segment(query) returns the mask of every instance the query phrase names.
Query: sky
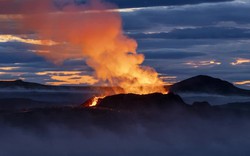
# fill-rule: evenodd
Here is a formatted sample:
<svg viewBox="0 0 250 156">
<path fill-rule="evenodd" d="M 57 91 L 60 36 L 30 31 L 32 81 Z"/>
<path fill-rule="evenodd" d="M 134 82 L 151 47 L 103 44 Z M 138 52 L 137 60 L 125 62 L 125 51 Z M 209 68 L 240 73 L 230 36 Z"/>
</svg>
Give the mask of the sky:
<svg viewBox="0 0 250 156">
<path fill-rule="evenodd" d="M 159 73 L 161 78 L 168 84 L 174 83 L 187 78 L 198 75 L 208 75 L 229 81 L 243 88 L 250 89 L 250 0 L 163 0 L 108 0 L 118 6 L 118 10 L 122 18 L 123 22 L 124 33 L 138 42 L 138 53 L 145 54 L 145 61 L 143 65 L 153 67 Z M 18 30 L 21 26 L 19 20 L 21 17 L 17 4 L 10 0 L 0 0 L 0 80 L 9 80 L 22 79 L 26 81 L 57 85 L 98 85 L 97 81 L 94 76 L 94 71 L 86 65 L 85 59 L 81 57 L 72 59 L 68 59 L 61 63 L 53 63 L 36 53 L 41 53 L 54 52 L 52 46 L 59 46 L 52 40 L 40 40 L 35 33 L 31 32 L 20 33 Z M 61 47 L 65 50 L 74 52 L 80 49 L 71 45 Z M 81 5 L 86 0 L 75 0 L 76 5 Z M 59 56 L 61 51 L 55 51 Z M 61 0 L 66 3 L 68 0 Z"/>
</svg>

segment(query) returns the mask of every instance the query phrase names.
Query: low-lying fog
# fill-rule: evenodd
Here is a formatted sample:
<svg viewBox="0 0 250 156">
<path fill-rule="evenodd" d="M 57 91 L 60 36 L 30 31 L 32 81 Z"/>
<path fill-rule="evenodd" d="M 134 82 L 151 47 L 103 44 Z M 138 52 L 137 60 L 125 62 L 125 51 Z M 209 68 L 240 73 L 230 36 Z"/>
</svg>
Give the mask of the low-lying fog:
<svg viewBox="0 0 250 156">
<path fill-rule="evenodd" d="M 173 112 L 173 115 L 163 112 L 157 117 L 148 115 L 138 118 L 129 115 L 129 123 L 125 117 L 115 122 L 111 121 L 116 118 L 109 117 L 102 119 L 103 115 L 81 117 L 73 113 L 73 118 L 68 115 L 66 110 L 66 114 L 57 117 L 57 114 L 46 112 L 41 116 L 31 113 L 31 116 L 20 116 L 9 119 L 7 115 L 4 120 L 0 120 L 0 156 L 98 156 L 108 155 L 121 156 L 164 156 L 168 155 L 173 156 L 233 156 L 237 155 L 242 156 L 248 156 L 250 152 L 250 126 L 249 117 L 242 117 L 242 114 L 232 114 L 224 116 L 220 114 L 215 117 L 211 115 L 207 118 L 207 111 L 199 112 L 201 116 L 193 115 L 187 116 L 181 112 Z M 61 106 L 68 105 L 76 105 L 80 104 L 97 92 L 79 92 L 27 91 L 0 91 L 0 99 L 26 98 L 39 101 L 43 101 L 52 103 L 60 103 Z M 243 97 L 237 96 L 233 97 L 213 95 L 204 95 L 182 94 L 184 101 L 190 104 L 196 101 L 207 101 L 214 105 L 236 102 L 241 102 L 250 101 L 250 97 Z M 81 120 L 74 121 L 79 118 Z M 13 122 L 6 122 L 9 120 Z M 57 122 L 50 122 L 54 120 Z"/>
<path fill-rule="evenodd" d="M 99 94 L 98 91 L 89 90 L 71 91 L 64 91 L 42 90 L 0 90 L 0 103 L 1 105 L 1 100 L 10 99 L 30 99 L 36 101 L 42 102 L 53 103 L 56 105 L 62 106 L 67 105 L 78 105 L 82 103 L 88 99 L 94 96 Z M 194 94 L 191 93 L 187 94 L 179 94 L 187 104 L 191 104 L 194 102 L 201 102 L 206 101 L 210 103 L 212 105 L 219 105 L 238 102 L 250 102 L 250 97 L 246 96 L 224 96 L 220 95 L 204 94 Z M 18 103 L 21 104 L 23 103 Z"/>
<path fill-rule="evenodd" d="M 239 102 L 237 103 L 246 102 L 250 102 L 250 97 L 248 96 L 225 96 L 221 95 L 203 94 L 193 94 L 189 93 L 191 94 L 179 94 L 183 99 L 186 103 L 191 104 L 198 101 L 199 102 L 206 101 L 210 103 L 212 105 L 220 105 L 224 104 L 233 103 Z"/>
<path fill-rule="evenodd" d="M 215 121 L 217 120 L 188 119 L 184 120 L 163 121 L 157 122 L 149 120 L 140 122 L 136 124 L 127 123 L 127 125 L 119 128 L 115 124 L 113 128 L 106 119 L 106 123 L 111 127 L 101 127 L 94 124 L 88 124 L 83 129 L 76 127 L 72 127 L 70 128 L 65 125 L 54 125 L 48 124 L 48 129 L 28 128 L 19 128 L 12 126 L 0 124 L 0 155 L 3 156 L 85 156 L 101 156 L 105 155 L 114 156 L 164 156 L 168 155 L 173 156 L 233 156 L 247 156 L 250 152 L 249 146 L 250 142 L 250 125 L 249 121 L 243 119 L 239 120 L 232 119 Z"/>
</svg>

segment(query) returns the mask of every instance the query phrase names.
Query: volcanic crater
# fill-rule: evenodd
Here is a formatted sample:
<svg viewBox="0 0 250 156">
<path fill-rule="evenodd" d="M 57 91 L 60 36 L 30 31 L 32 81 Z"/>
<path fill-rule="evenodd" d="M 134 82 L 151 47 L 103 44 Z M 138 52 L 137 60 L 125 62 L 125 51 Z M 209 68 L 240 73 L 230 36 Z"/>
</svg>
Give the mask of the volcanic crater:
<svg viewBox="0 0 250 156">
<path fill-rule="evenodd" d="M 153 93 L 151 94 L 140 95 L 136 94 L 120 94 L 114 95 L 98 98 L 99 97 L 94 97 L 88 100 L 81 105 L 83 107 L 89 107 L 95 109 L 104 108 L 108 109 L 123 110 L 133 111 L 134 110 L 143 110 L 147 109 L 149 110 L 155 108 L 165 109 L 166 108 L 186 107 L 188 106 L 182 99 L 179 95 L 172 93 L 165 94 L 159 93 Z"/>
</svg>

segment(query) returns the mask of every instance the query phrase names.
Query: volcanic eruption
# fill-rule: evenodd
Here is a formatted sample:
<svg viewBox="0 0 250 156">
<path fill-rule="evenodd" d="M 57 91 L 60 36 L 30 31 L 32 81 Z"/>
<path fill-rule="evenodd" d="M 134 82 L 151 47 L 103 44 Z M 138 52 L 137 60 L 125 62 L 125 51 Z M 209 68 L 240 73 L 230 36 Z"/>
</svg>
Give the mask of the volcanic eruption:
<svg viewBox="0 0 250 156">
<path fill-rule="evenodd" d="M 122 20 L 116 6 L 110 3 L 105 2 L 101 0 L 89 0 L 83 3 L 77 3 L 72 0 L 63 1 L 59 0 L 31 1 L 26 5 L 20 6 L 26 10 L 23 16 L 23 25 L 25 30 L 32 30 L 38 34 L 40 38 L 50 39 L 57 43 L 49 52 L 36 53 L 57 64 L 61 63 L 65 60 L 83 57 L 85 60 L 87 65 L 94 70 L 94 76 L 98 81 L 99 84 L 104 84 L 113 87 L 113 91 L 108 93 L 102 93 L 106 95 L 122 93 L 147 94 L 158 92 L 159 93 L 168 93 L 164 87 L 164 82 L 160 79 L 158 74 L 153 68 L 146 66 L 142 66 L 144 59 L 144 55 L 137 53 L 137 42 L 124 34 L 122 26 Z M 62 46 L 69 45 L 79 48 L 82 50 L 70 51 L 59 49 L 60 45 Z M 95 97 L 91 106 L 95 106 L 101 97 Z"/>
<path fill-rule="evenodd" d="M 107 109 L 123 111 L 138 111 L 136 110 L 142 111 L 144 110 L 149 111 L 153 109 L 157 109 L 166 110 L 166 109 L 171 110 L 178 108 L 188 109 L 188 105 L 184 102 L 180 96 L 173 93 L 166 94 L 158 93 L 153 93 L 151 94 L 142 95 L 134 94 L 120 94 L 103 97 L 100 98 L 96 97 L 91 98 L 81 105 L 83 107 L 92 107 L 100 109 Z"/>
</svg>

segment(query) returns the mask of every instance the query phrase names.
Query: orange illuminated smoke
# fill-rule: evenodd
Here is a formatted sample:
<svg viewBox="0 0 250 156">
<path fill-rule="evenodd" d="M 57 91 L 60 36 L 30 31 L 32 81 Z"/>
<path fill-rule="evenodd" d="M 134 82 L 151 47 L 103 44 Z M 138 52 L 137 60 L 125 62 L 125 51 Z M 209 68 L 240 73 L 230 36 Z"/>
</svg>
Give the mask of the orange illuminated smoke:
<svg viewBox="0 0 250 156">
<path fill-rule="evenodd" d="M 42 1 L 39 1 L 40 4 L 31 5 L 32 0 L 26 9 L 26 14 L 24 14 L 24 20 L 25 28 L 30 31 L 31 29 L 37 32 L 41 38 L 47 38 L 51 39 L 57 43 L 61 43 L 61 46 L 67 46 L 77 47 L 82 50 L 68 51 L 63 48 L 57 49 L 60 45 L 55 45 L 51 52 L 38 54 L 58 64 L 67 59 L 77 58 L 81 57 L 85 58 L 87 65 L 95 71 L 95 77 L 98 81 L 99 84 L 107 84 L 116 88 L 121 88 L 123 93 L 147 94 L 155 92 L 166 93 L 163 81 L 160 79 L 158 74 L 153 68 L 141 65 L 144 61 L 144 55 L 137 53 L 137 42 L 124 34 L 122 27 L 122 21 L 119 13 L 114 5 L 104 2 L 101 0 L 89 0 L 86 4 L 77 6 L 73 3 L 65 6 L 61 6 L 60 10 L 56 9 L 52 0 L 46 0 Z M 39 6 L 39 8 L 35 10 L 34 6 Z M 114 89 L 114 93 L 121 93 L 119 92 Z M 29 10 L 35 11 L 30 13 Z M 32 9 L 28 7 L 32 5 Z"/>
</svg>

